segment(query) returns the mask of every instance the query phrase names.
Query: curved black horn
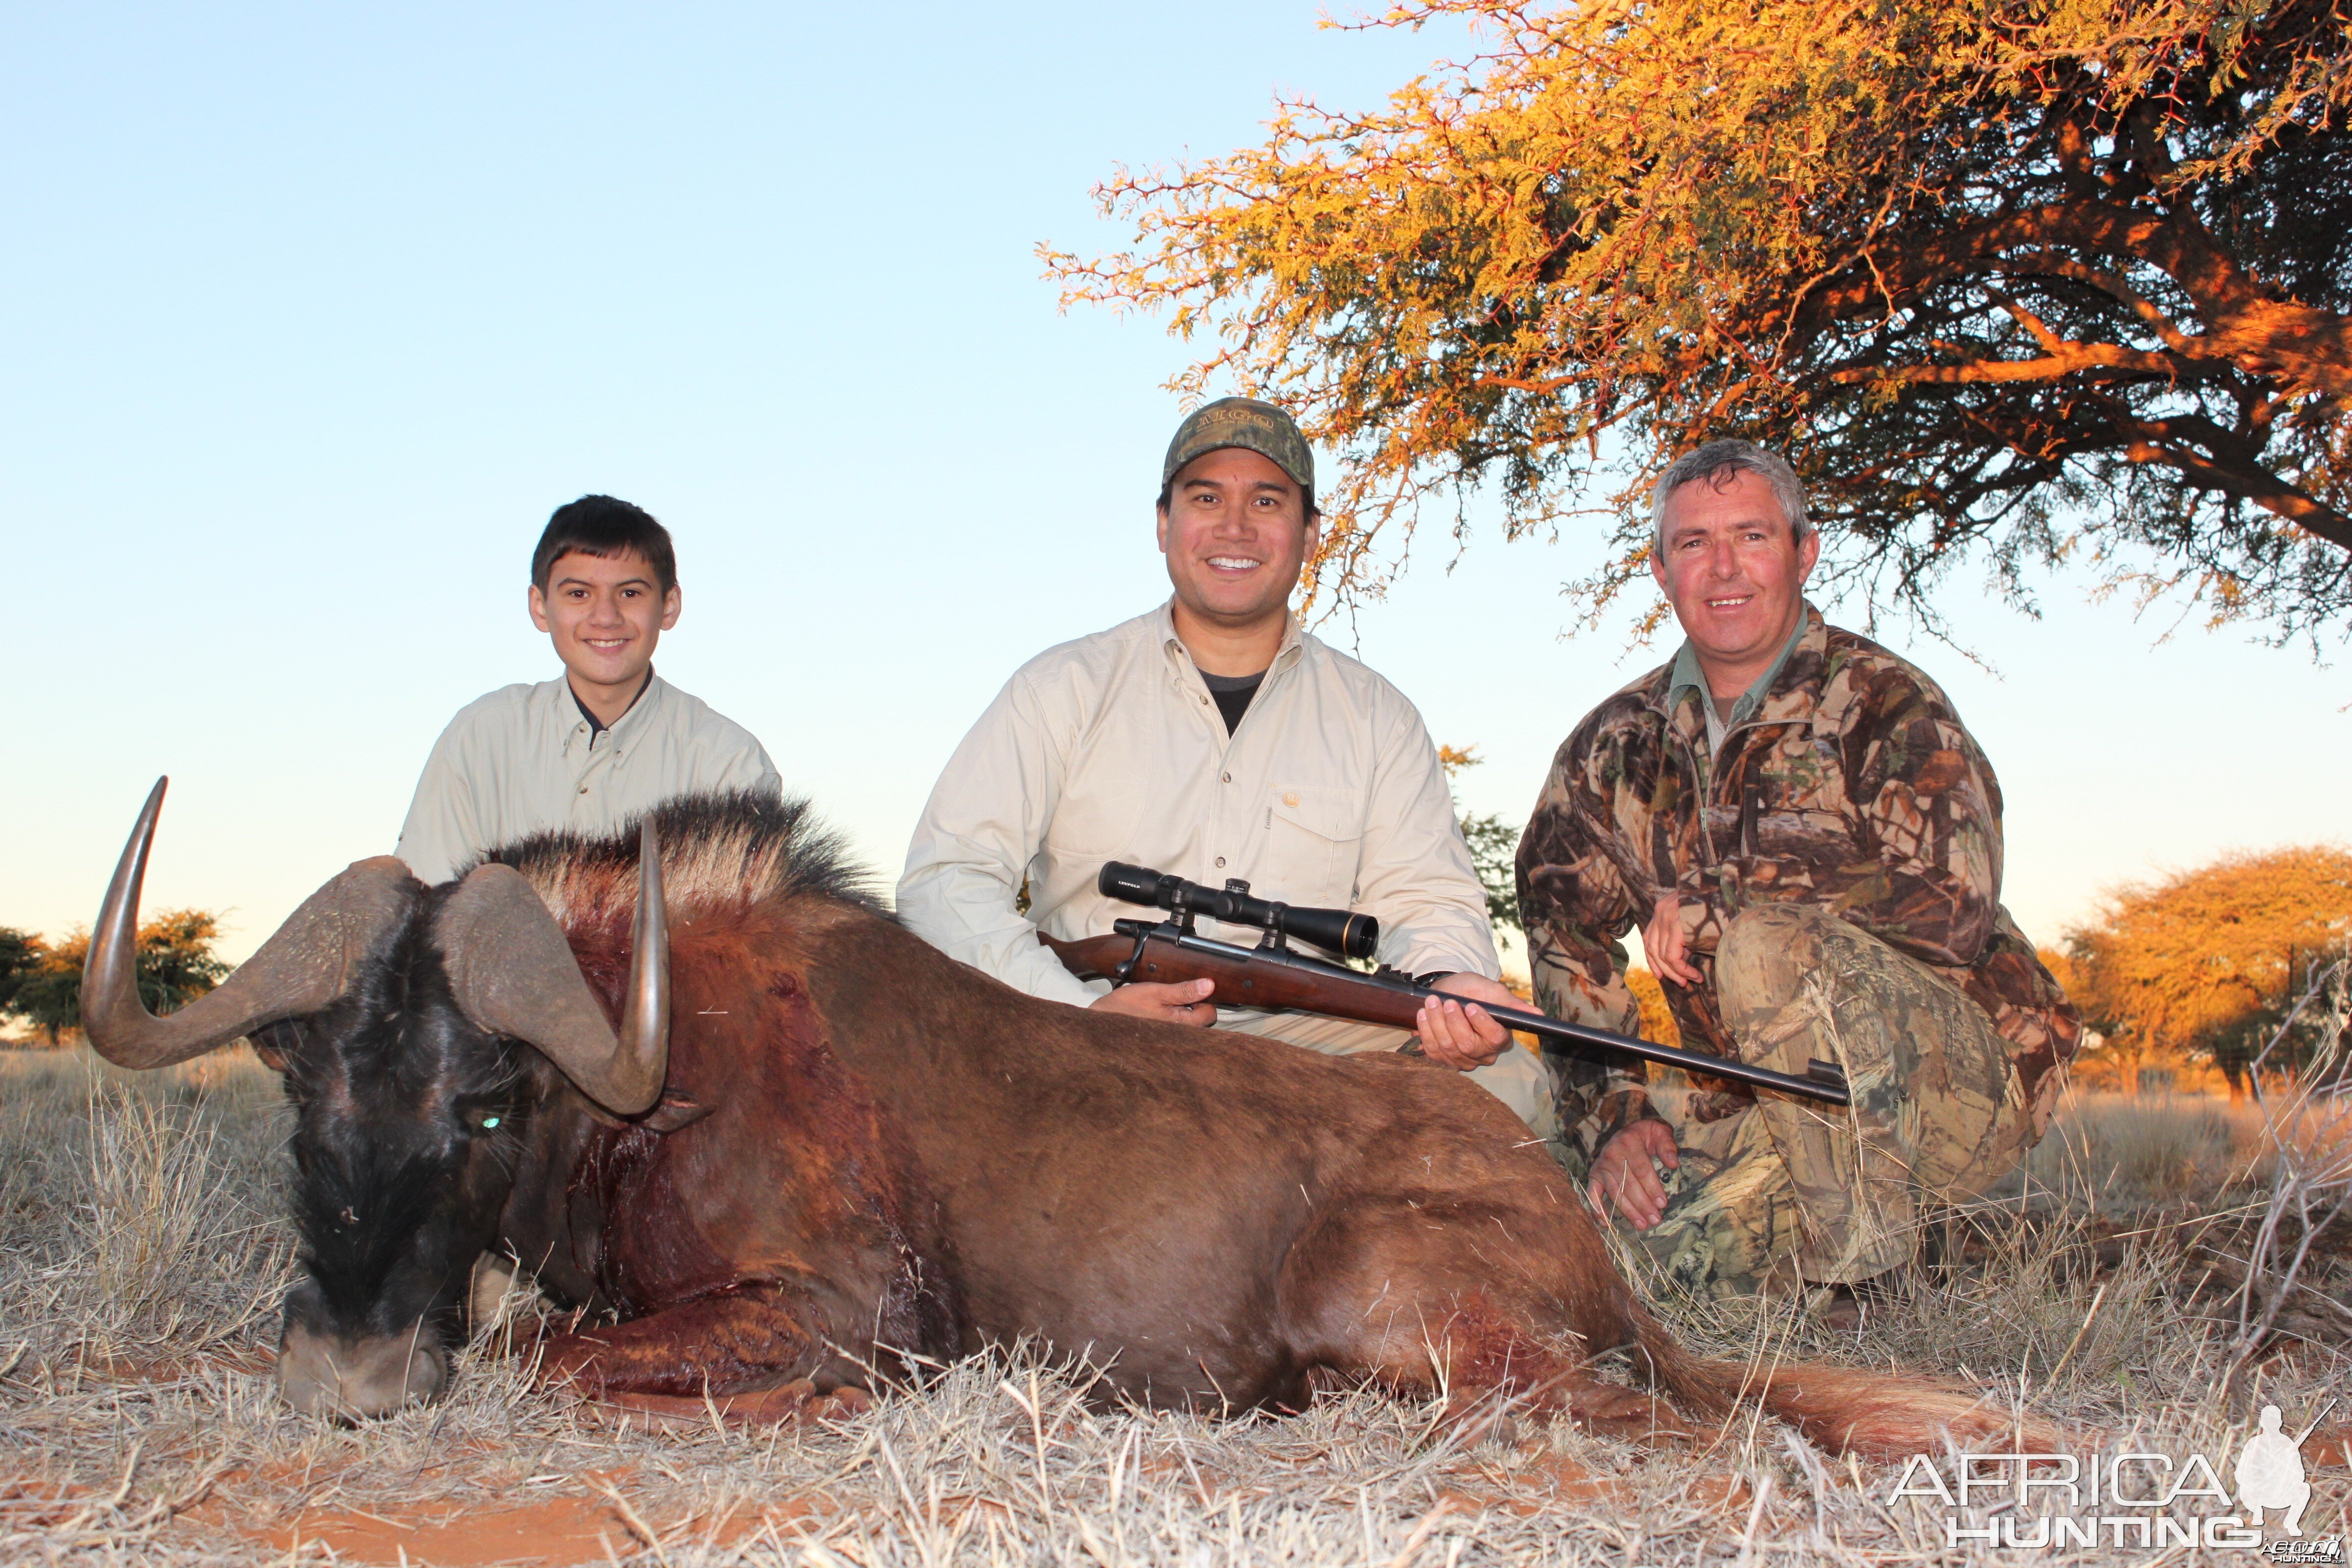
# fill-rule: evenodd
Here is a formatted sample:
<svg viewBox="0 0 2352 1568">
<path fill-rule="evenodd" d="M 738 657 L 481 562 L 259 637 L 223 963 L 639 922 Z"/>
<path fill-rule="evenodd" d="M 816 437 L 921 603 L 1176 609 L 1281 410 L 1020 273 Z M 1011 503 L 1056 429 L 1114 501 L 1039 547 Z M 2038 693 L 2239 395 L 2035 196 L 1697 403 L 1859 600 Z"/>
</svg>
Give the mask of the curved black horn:
<svg viewBox="0 0 2352 1568">
<path fill-rule="evenodd" d="M 228 1042 L 266 1023 L 322 1009 L 346 990 L 352 967 L 407 908 L 403 885 L 414 880 L 404 863 L 388 856 L 358 862 L 318 889 L 252 956 L 215 989 L 162 1019 L 149 1014 L 137 990 L 137 921 L 143 879 L 169 778 L 159 779 L 136 821 L 94 927 L 83 973 L 80 1006 L 82 1029 L 93 1048 L 115 1065 L 141 1069 L 172 1065 Z"/>
<path fill-rule="evenodd" d="M 615 1059 L 624 1064 L 648 1107 L 659 1097 L 666 1079 L 669 1022 L 669 970 L 666 902 L 657 834 L 650 816 L 642 824 L 640 837 L 640 886 L 634 917 L 632 963 L 623 1002 L 624 1011 Z"/>
<path fill-rule="evenodd" d="M 667 927 L 657 837 L 649 818 L 640 834 L 640 884 L 635 910 L 632 962 L 617 1034 L 580 970 L 564 931 L 527 879 L 510 866 L 486 865 L 470 873 L 444 907 L 436 928 L 454 997 L 461 1010 L 479 1026 L 532 1044 L 591 1100 L 623 1116 L 647 1110 L 658 1099 L 666 1078 L 669 1009 Z"/>
</svg>

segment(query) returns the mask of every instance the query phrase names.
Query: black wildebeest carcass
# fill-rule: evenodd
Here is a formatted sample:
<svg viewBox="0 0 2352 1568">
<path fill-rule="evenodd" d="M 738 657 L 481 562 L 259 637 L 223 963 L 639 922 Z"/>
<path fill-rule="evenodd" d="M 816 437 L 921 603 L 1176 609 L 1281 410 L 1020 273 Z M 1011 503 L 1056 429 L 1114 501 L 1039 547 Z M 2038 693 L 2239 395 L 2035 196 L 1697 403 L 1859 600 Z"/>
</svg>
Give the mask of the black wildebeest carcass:
<svg viewBox="0 0 2352 1568">
<path fill-rule="evenodd" d="M 1592 1356 L 1625 1346 L 1687 1407 L 1721 1413 L 1746 1390 L 1824 1443 L 1917 1452 L 1938 1426 L 1982 1436 L 2005 1425 L 1962 1394 L 1919 1381 L 1808 1364 L 1769 1376 L 1687 1354 L 1633 1297 L 1573 1185 L 1500 1104 L 1457 1075 L 1408 1058 L 1329 1058 L 1248 1037 L 1104 1016 L 1023 995 L 928 947 L 875 906 L 803 805 L 749 796 L 686 799 L 657 810 L 641 837 L 531 838 L 449 884 L 428 889 L 390 858 L 358 862 L 319 890 L 219 989 L 161 1020 L 145 1013 L 131 967 L 139 892 L 163 798 L 160 783 L 137 824 L 94 931 L 84 992 L 88 1038 L 118 1064 L 159 1067 L 247 1033 L 282 1071 L 299 1114 L 293 1205 L 306 1274 L 287 1302 L 278 1378 L 296 1405 L 351 1416 L 442 1393 L 472 1264 L 487 1247 L 510 1251 L 556 1300 L 593 1310 L 587 1326 L 541 1342 L 546 1369 L 595 1393 L 683 1396 L 859 1384 L 906 1352 L 935 1363 L 1028 1337 L 1094 1359 L 1118 1393 L 1160 1406 L 1300 1406 L 1320 1387 L 1372 1382 L 1409 1396 L 1444 1393 L 1465 1421 L 1513 1402 L 1604 1426 L 1650 1429 L 1651 1399 L 1593 1376 Z"/>
</svg>

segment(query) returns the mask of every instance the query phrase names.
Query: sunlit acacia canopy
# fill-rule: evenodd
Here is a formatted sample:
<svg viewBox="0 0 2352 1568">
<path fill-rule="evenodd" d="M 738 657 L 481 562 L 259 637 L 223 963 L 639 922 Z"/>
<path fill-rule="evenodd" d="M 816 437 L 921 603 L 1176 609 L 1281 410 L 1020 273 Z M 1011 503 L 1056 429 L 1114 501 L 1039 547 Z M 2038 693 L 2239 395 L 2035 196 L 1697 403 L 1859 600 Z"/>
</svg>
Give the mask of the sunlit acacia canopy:
<svg viewBox="0 0 2352 1568">
<path fill-rule="evenodd" d="M 2069 994 L 2092 1027 L 2135 1049 L 2210 1053 L 2233 1075 L 2285 1018 L 2283 1011 L 2320 969 L 2352 956 L 2352 850 L 2320 844 L 2235 856 L 2151 883 L 2111 889 L 2096 919 L 2066 934 Z"/>
<path fill-rule="evenodd" d="M 2035 569 L 2080 551 L 2115 579 L 2187 589 L 2220 617 L 2263 617 L 2282 634 L 2344 629 L 2352 585 L 2352 53 L 2344 14 L 2322 3 L 1730 4 L 1675 0 L 1557 9 L 1486 0 L 1411 0 L 1370 26 L 1469 18 L 1486 52 L 1411 83 L 1370 114 L 1286 104 L 1264 145 L 1171 171 L 1122 173 L 1097 192 L 1106 210 L 1138 226 L 1134 250 L 1092 260 L 1047 252 L 1066 300 L 1170 310 L 1174 331 L 1204 350 L 1178 384 L 1196 392 L 1223 378 L 1288 402 L 1343 459 L 1317 586 L 1342 596 L 1381 590 L 1432 500 L 1460 528 L 1471 490 L 1495 495 L 1513 535 L 1594 515 L 1611 542 L 1571 529 L 1596 569 L 1580 586 L 1602 604 L 1643 562 L 1646 480 L 1675 453 L 1715 435 L 1740 435 L 1785 449 L 1808 480 L 1843 580 L 1935 619 L 1928 595 L 1958 561 L 1978 558 L 2022 602 Z"/>
</svg>

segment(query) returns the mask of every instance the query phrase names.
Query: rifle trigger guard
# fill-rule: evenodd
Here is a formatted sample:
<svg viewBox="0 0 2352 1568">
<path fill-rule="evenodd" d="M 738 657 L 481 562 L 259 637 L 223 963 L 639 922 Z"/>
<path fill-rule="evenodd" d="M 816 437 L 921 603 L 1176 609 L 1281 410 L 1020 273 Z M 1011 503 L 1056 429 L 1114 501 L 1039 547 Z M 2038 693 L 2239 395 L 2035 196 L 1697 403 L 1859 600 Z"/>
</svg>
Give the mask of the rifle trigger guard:
<svg viewBox="0 0 2352 1568">
<path fill-rule="evenodd" d="M 1114 974 L 1114 985 L 1124 985 L 1132 980 L 1150 938 L 1148 930 L 1136 932 L 1134 946 L 1128 957 L 1117 966 Z"/>
</svg>

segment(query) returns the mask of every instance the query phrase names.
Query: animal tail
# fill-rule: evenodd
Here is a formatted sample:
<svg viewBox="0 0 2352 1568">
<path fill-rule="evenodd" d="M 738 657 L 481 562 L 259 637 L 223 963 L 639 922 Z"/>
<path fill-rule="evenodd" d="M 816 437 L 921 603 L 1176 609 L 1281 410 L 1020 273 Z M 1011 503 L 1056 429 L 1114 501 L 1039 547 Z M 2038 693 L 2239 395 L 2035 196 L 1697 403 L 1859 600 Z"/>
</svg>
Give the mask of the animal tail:
<svg viewBox="0 0 2352 1568">
<path fill-rule="evenodd" d="M 1989 1451 L 2060 1452 L 2066 1438 L 2057 1427 L 2040 1419 L 1988 1405 L 1980 1396 L 1937 1380 L 1808 1363 L 1747 1363 L 1693 1356 L 1648 1312 L 1635 1311 L 1641 1345 L 1663 1384 L 1693 1408 L 1717 1418 L 1730 1415 L 1744 1399 L 1757 1400 L 1768 1413 L 1796 1426 L 1814 1444 L 1831 1451 L 1850 1450 L 1886 1461 L 1942 1450 L 1947 1434 L 1965 1447 L 1974 1442 Z"/>
</svg>

